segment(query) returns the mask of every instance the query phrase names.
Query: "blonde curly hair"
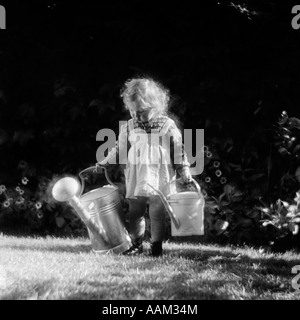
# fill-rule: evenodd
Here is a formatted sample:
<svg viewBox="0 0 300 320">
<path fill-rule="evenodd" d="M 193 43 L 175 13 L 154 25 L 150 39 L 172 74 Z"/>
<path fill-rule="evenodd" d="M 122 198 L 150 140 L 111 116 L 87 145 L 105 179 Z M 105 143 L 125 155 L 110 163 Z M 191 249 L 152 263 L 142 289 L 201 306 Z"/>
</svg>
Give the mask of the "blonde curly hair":
<svg viewBox="0 0 300 320">
<path fill-rule="evenodd" d="M 126 81 L 121 91 L 121 96 L 125 105 L 125 109 L 129 110 L 129 107 L 132 102 L 137 103 L 141 109 L 152 109 L 153 115 L 157 116 L 162 115 L 166 115 L 168 109 L 170 98 L 169 90 L 163 87 L 159 82 L 154 80 L 150 78 L 134 78 Z"/>
</svg>

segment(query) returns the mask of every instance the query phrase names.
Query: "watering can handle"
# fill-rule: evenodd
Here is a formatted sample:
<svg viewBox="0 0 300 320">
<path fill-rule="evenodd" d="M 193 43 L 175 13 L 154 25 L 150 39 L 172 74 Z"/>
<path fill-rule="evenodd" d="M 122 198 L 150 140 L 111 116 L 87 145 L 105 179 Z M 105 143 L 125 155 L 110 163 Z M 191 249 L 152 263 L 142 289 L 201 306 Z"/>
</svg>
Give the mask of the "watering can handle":
<svg viewBox="0 0 300 320">
<path fill-rule="evenodd" d="M 81 180 L 81 189 L 79 194 L 78 195 L 79 198 L 82 194 L 84 190 L 85 186 L 85 181 L 84 174 L 88 174 L 97 172 L 96 170 L 96 166 L 92 166 L 82 170 L 79 174 L 79 176 Z M 100 165 L 101 167 L 104 171 L 106 179 L 109 183 L 109 184 L 118 189 L 118 188 L 110 179 L 108 175 L 106 167 Z"/>
<path fill-rule="evenodd" d="M 201 188 L 196 180 L 192 178 L 190 183 L 193 183 L 196 188 L 199 198 L 202 198 Z M 170 181 L 173 182 L 177 181 L 176 180 L 176 178 L 174 178 Z M 180 180 L 179 178 L 178 180 Z"/>
<path fill-rule="evenodd" d="M 193 183 L 197 190 L 197 192 L 200 199 L 202 197 L 201 188 L 195 179 L 192 178 L 191 182 Z"/>
</svg>

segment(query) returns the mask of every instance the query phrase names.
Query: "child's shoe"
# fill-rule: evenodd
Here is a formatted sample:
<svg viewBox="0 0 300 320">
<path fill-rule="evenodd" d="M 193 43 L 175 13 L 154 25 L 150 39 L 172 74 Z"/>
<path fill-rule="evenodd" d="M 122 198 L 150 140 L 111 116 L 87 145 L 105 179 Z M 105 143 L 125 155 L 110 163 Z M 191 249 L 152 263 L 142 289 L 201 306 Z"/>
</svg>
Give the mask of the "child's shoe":
<svg viewBox="0 0 300 320">
<path fill-rule="evenodd" d="M 163 252 L 162 247 L 162 242 L 160 241 L 155 242 L 151 243 L 150 256 L 157 257 L 162 256 Z"/>
<path fill-rule="evenodd" d="M 123 255 L 132 256 L 138 255 L 143 253 L 143 248 L 142 241 L 143 240 L 139 239 L 135 241 L 133 241 L 133 244 L 129 249 L 122 253 Z"/>
</svg>

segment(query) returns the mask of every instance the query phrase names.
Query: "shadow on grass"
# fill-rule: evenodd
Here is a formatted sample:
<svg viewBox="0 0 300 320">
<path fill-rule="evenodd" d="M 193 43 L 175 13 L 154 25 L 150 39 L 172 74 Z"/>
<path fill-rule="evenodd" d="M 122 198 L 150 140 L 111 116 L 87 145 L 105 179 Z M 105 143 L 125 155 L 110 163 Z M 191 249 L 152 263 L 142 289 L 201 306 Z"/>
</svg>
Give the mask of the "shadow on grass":
<svg viewBox="0 0 300 320">
<path fill-rule="evenodd" d="M 6 294 L 1 294 L 1 290 L 0 293 L 0 300 L 45 300 L 51 293 L 54 289 L 55 279 L 51 279 L 51 280 L 42 281 L 33 283 L 27 280 L 28 281 L 23 281 L 22 286 L 19 286 L 11 290 Z"/>
<path fill-rule="evenodd" d="M 279 256 L 275 257 L 268 257 L 263 255 L 260 257 L 252 257 L 244 253 L 225 252 L 221 250 L 213 250 L 205 249 L 203 250 L 199 250 L 199 252 L 195 252 L 195 250 L 185 250 L 185 252 L 180 252 L 179 256 L 186 259 L 196 261 L 206 262 L 207 261 L 216 259 L 216 263 L 225 266 L 232 268 L 237 267 L 242 265 L 247 266 L 255 264 L 259 266 L 261 270 L 265 268 L 266 274 L 268 270 L 275 275 L 279 275 L 280 276 L 286 274 L 286 270 L 284 273 L 282 270 L 288 268 L 290 273 L 292 267 L 296 265 L 300 265 L 300 259 L 294 259 L 290 258 L 288 259 L 280 258 Z"/>
<path fill-rule="evenodd" d="M 73 292 L 65 292 L 61 300 L 104 300 L 108 299 L 125 300 L 137 299 L 172 300 L 229 300 L 246 288 L 246 299 L 258 299 L 277 294 L 283 295 L 294 292 L 291 286 L 291 281 L 294 275 L 291 274 L 291 268 L 296 265 L 300 265 L 300 259 L 289 258 L 285 259 L 279 256 L 271 257 L 263 254 L 257 257 L 251 257 L 251 253 L 229 251 L 228 247 L 212 249 L 200 245 L 199 248 L 183 249 L 165 249 L 165 255 L 158 259 L 146 257 L 143 259 L 132 257 L 126 265 L 126 270 L 120 270 L 110 274 L 113 280 L 106 277 L 90 279 L 86 278 L 78 279 Z M 53 293 L 55 289 L 53 284 L 49 281 L 29 285 L 29 292 L 17 288 L 0 298 L 5 299 L 21 299 L 19 297 L 39 299 L 55 299 Z M 7 247 L 19 250 L 44 250 L 58 252 L 68 252 L 75 253 L 91 251 L 91 246 L 87 244 L 66 245 L 40 246 L 34 245 L 7 245 Z M 166 281 L 159 278 L 159 267 L 165 264 L 173 265 L 179 271 Z M 138 281 L 134 279 L 123 280 L 129 270 L 132 274 L 137 270 L 149 276 L 140 277 Z M 121 262 L 124 257 L 117 257 L 116 262 L 120 258 Z M 213 279 L 215 271 L 218 279 Z M 229 288 L 233 288 L 239 292 L 234 292 Z M 178 262 L 179 257 L 182 262 Z"/>
<path fill-rule="evenodd" d="M 197 251 L 190 249 L 185 250 L 166 250 L 166 255 L 175 259 L 179 257 L 189 262 L 189 266 L 190 270 L 197 274 L 203 272 L 209 273 L 212 268 L 217 267 L 218 273 L 224 275 L 224 280 L 195 279 L 191 278 L 189 273 L 182 273 L 173 277 L 168 283 L 167 290 L 174 292 L 174 299 L 181 299 L 183 290 L 187 299 L 228 299 L 230 295 L 225 293 L 219 294 L 213 292 L 208 288 L 227 286 L 231 283 L 239 283 L 250 291 L 255 290 L 258 295 L 268 291 L 273 293 L 293 293 L 294 289 L 291 286 L 291 281 L 295 275 L 291 273 L 292 266 L 300 265 L 300 259 L 286 259 L 278 257 L 253 257 L 243 254 L 219 250 L 215 250 L 205 249 Z M 157 264 L 156 260 L 133 264 L 131 269 L 150 270 Z M 193 286 L 187 290 L 182 284 L 193 280 Z M 280 277 L 278 281 L 273 279 Z"/>
<path fill-rule="evenodd" d="M 88 291 L 84 293 L 79 292 L 70 294 L 66 296 L 66 299 L 71 300 L 80 300 L 89 299 L 104 300 L 108 299 L 119 300 L 136 300 L 140 299 L 145 300 L 155 300 L 159 301 L 164 300 L 223 300 L 231 298 L 225 293 L 216 293 L 214 288 L 224 286 L 224 284 L 228 284 L 229 281 L 216 280 L 197 280 L 191 285 L 186 285 L 189 277 L 186 273 L 173 276 L 169 281 L 160 281 L 148 279 L 130 282 L 113 283 L 105 280 L 99 281 L 82 280 L 78 283 L 86 288 L 90 288 L 90 294 Z"/>
<path fill-rule="evenodd" d="M 26 245 L 24 244 L 0 244 L 0 248 L 5 248 L 9 249 L 25 251 L 29 250 L 34 251 L 41 251 L 46 252 L 44 251 L 55 252 L 76 253 L 80 253 L 84 252 L 87 253 L 92 251 L 92 249 L 91 245 L 87 244 L 66 245 L 58 245 L 60 244 L 49 246 L 51 245 L 44 245 L 46 246 L 31 244 Z"/>
</svg>

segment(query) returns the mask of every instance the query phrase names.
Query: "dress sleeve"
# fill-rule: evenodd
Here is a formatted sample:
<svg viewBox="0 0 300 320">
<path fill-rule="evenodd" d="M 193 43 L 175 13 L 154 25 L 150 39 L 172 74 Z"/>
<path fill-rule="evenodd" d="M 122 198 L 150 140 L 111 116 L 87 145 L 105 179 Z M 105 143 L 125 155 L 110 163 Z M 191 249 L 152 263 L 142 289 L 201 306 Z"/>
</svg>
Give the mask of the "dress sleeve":
<svg viewBox="0 0 300 320">
<path fill-rule="evenodd" d="M 174 122 L 173 122 L 169 128 L 168 133 L 170 136 L 170 157 L 175 170 L 181 175 L 184 170 L 189 170 L 190 164 L 188 160 L 187 156 L 182 139 L 182 135 L 180 131 Z"/>
<path fill-rule="evenodd" d="M 118 163 L 126 163 L 124 157 L 127 157 L 128 147 L 129 142 L 128 141 L 128 122 L 126 122 L 126 123 L 122 125 L 118 136 L 118 140 L 117 140 L 115 145 L 110 151 L 104 161 L 105 163 L 114 164 L 116 160 L 117 162 Z"/>
</svg>

